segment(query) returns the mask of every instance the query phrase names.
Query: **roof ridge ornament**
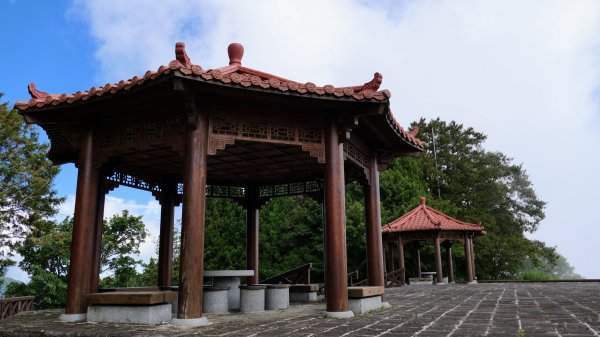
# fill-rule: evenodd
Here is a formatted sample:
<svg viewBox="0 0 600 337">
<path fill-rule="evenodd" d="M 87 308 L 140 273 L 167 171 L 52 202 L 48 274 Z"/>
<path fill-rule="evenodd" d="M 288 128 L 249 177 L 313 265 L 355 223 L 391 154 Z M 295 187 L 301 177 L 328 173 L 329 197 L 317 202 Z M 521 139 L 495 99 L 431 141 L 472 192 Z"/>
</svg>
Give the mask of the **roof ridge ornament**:
<svg viewBox="0 0 600 337">
<path fill-rule="evenodd" d="M 410 129 L 408 130 L 408 134 L 414 137 L 418 137 L 417 136 L 420 130 L 420 128 L 419 126 L 415 124 L 416 125 L 412 125 Z"/>
<path fill-rule="evenodd" d="M 425 197 L 421 197 L 420 199 L 423 210 L 426 215 L 431 222 L 438 227 L 441 226 L 441 220 L 437 219 L 435 219 L 431 213 L 427 208 L 426 202 L 426 198 Z"/>
<path fill-rule="evenodd" d="M 33 82 L 28 85 L 28 91 L 32 98 L 39 99 L 44 99 L 52 95 L 46 92 L 38 90 L 36 87 L 35 82 L 34 84 Z"/>
<path fill-rule="evenodd" d="M 176 60 L 180 62 L 184 67 L 189 68 L 193 65 L 185 50 L 185 43 L 183 42 L 177 42 L 175 46 L 175 52 Z"/>
<path fill-rule="evenodd" d="M 238 43 L 231 43 L 228 47 L 229 65 L 237 65 L 241 66 L 241 61 L 243 57 L 244 52 L 244 48 L 242 44 Z"/>
<path fill-rule="evenodd" d="M 378 72 L 375 72 L 373 76 L 374 76 L 372 80 L 368 82 L 363 85 L 362 90 L 371 89 L 369 90 L 377 91 L 382 83 L 382 74 Z"/>
</svg>

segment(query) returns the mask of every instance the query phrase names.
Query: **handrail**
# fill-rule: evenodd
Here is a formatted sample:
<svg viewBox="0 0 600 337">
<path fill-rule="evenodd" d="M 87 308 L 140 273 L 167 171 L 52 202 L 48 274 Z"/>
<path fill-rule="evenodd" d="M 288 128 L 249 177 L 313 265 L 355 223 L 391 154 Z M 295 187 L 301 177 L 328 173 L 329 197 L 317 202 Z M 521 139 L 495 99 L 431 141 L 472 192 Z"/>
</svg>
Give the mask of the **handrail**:
<svg viewBox="0 0 600 337">
<path fill-rule="evenodd" d="M 280 283 L 295 284 L 311 284 L 310 276 L 310 272 L 312 268 L 312 263 L 308 263 L 301 266 L 296 267 L 290 270 L 277 275 L 270 278 L 265 279 L 259 282 L 261 284 L 276 284 Z"/>
<path fill-rule="evenodd" d="M 0 299 L 0 319 L 4 319 L 11 316 L 23 311 L 31 311 L 33 308 L 34 296 L 26 296 L 22 297 L 7 298 Z"/>
<path fill-rule="evenodd" d="M 385 285 L 386 287 L 395 286 L 404 286 L 405 284 L 405 268 L 400 268 L 395 270 L 394 270 L 385 274 Z"/>
</svg>

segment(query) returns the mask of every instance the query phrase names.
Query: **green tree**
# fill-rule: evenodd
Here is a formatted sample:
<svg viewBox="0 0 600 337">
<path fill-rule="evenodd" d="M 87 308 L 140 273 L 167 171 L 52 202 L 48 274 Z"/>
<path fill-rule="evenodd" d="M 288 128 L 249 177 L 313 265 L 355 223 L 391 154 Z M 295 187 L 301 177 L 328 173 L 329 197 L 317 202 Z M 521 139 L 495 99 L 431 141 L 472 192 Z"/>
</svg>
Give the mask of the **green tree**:
<svg viewBox="0 0 600 337">
<path fill-rule="evenodd" d="M 18 247 L 17 252 L 24 258 L 18 265 L 31 276 L 31 281 L 25 284 L 10 284 L 6 292 L 6 296 L 23 296 L 30 295 L 36 297 L 36 307 L 41 309 L 63 307 L 66 300 L 67 276 L 70 259 L 70 252 L 73 224 L 73 218 L 67 218 L 59 223 L 49 221 L 41 222 L 32 230 Z M 136 267 L 142 262 L 132 257 L 139 253 L 139 244 L 145 240 L 147 233 L 141 217 L 131 216 L 127 210 L 122 213 L 104 220 L 104 233 L 102 241 L 101 270 L 110 274 L 101 281 L 101 287 L 108 287 L 138 286 L 143 278 L 137 275 Z"/>
<path fill-rule="evenodd" d="M 543 217 L 545 203 L 538 198 L 522 165 L 514 164 L 510 158 L 499 152 L 487 152 L 483 146 L 486 136 L 482 133 L 453 121 L 448 123 L 438 119 L 427 122 L 422 118 L 417 125 L 422 129 L 421 138 L 429 138 L 431 143 L 435 141 L 437 152 L 437 168 L 432 151 L 432 146 L 419 158 L 423 169 L 423 178 L 431 195 L 437 196 L 438 182 L 441 198 L 455 207 L 455 214 L 450 214 L 462 220 L 470 222 L 482 222 L 488 234 L 475 240 L 476 271 L 480 278 L 514 278 L 525 266 L 527 262 L 538 263 L 543 256 L 551 262 L 554 257 L 552 248 L 546 247 L 543 243 L 530 241 L 523 234 L 535 231 Z M 426 137 L 433 128 L 436 139 Z"/>
<path fill-rule="evenodd" d="M 42 222 L 56 214 L 57 205 L 63 200 L 56 195 L 53 185 L 53 180 L 60 170 L 45 157 L 50 146 L 40 143 L 36 129 L 26 124 L 16 110 L 8 108 L 8 102 L 0 103 L 0 277 L 4 274 L 7 267 L 14 264 L 11 258 L 14 253 L 15 245 L 22 241 L 32 229 Z M 0 99 L 4 96 L 0 92 Z"/>
<path fill-rule="evenodd" d="M 128 287 L 137 285 L 137 274 L 136 267 L 142 263 L 142 261 L 133 257 L 140 254 L 139 245 L 144 242 L 147 236 L 147 232 L 141 216 L 137 216 L 130 215 L 128 211 L 124 210 L 121 214 L 112 216 L 108 221 L 104 220 L 104 232 L 102 240 L 102 251 L 101 255 L 102 271 L 112 273 L 100 282 L 103 287 Z"/>
</svg>

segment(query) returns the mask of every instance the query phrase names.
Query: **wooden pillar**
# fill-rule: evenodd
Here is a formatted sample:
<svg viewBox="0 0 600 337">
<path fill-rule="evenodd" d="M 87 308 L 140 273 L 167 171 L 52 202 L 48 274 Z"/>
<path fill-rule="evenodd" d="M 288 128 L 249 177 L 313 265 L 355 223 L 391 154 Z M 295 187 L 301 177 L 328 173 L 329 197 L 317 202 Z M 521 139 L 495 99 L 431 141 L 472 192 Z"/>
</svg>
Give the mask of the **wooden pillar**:
<svg viewBox="0 0 600 337">
<path fill-rule="evenodd" d="M 71 254 L 71 261 L 69 269 L 69 277 L 67 293 L 67 300 L 65 311 L 66 315 L 85 313 L 87 309 L 84 300 L 83 295 L 90 292 L 91 281 L 94 265 L 93 257 L 94 243 L 96 233 L 95 226 L 97 222 L 98 188 L 99 171 L 96 167 L 94 149 L 94 129 L 90 126 L 86 126 L 81 138 L 81 147 L 78 162 L 78 172 L 76 196 L 74 215 L 74 226 L 72 235 Z"/>
<path fill-rule="evenodd" d="M 469 244 L 471 252 L 471 261 L 473 280 L 477 280 L 475 265 L 474 247 L 473 240 L 473 235 L 470 235 L 469 240 Z"/>
<path fill-rule="evenodd" d="M 348 312 L 347 273 L 346 236 L 345 219 L 345 185 L 343 151 L 343 145 L 340 140 L 337 126 L 332 118 L 326 122 L 325 133 L 325 153 L 326 157 L 325 182 L 325 271 L 326 297 L 326 312 Z"/>
<path fill-rule="evenodd" d="M 260 210 L 258 190 L 256 186 L 251 186 L 246 189 L 246 197 L 247 237 L 246 235 L 247 270 L 254 270 L 254 275 L 247 278 L 247 284 L 259 284 L 259 208 Z"/>
<path fill-rule="evenodd" d="M 177 187 L 175 182 L 168 182 L 161 185 L 162 192 L 160 196 L 161 211 L 160 226 L 159 248 L 158 265 L 157 285 L 160 287 L 168 287 L 172 286 L 173 254 L 174 226 L 174 220 L 175 200 L 177 192 Z"/>
<path fill-rule="evenodd" d="M 413 241 L 414 253 L 414 260 L 416 277 L 421 279 L 421 270 L 420 251 L 420 245 L 418 241 Z"/>
<path fill-rule="evenodd" d="M 470 246 L 470 242 L 469 235 L 465 233 L 464 240 L 465 261 L 466 269 L 466 281 L 469 282 L 473 282 L 472 260 L 472 256 L 471 255 L 472 251 Z"/>
<path fill-rule="evenodd" d="M 437 282 L 439 284 L 443 283 L 442 264 L 441 257 L 440 238 L 438 234 L 434 237 L 434 245 L 435 263 Z"/>
<path fill-rule="evenodd" d="M 395 260 L 394 255 L 393 242 L 391 242 L 387 245 L 389 246 L 390 264 L 390 268 L 388 272 L 392 272 L 395 271 Z"/>
<path fill-rule="evenodd" d="M 446 257 L 448 273 L 448 283 L 454 283 L 453 265 L 452 252 L 452 244 L 450 241 L 446 241 L 444 245 L 446 252 Z"/>
<path fill-rule="evenodd" d="M 95 230 L 93 246 L 93 266 L 91 270 L 91 280 L 90 288 L 91 292 L 98 292 L 99 281 L 101 270 L 101 265 L 102 241 L 103 233 L 104 215 L 105 197 L 108 191 L 105 175 L 100 175 L 99 182 L 97 206 L 96 221 L 94 230 Z"/>
<path fill-rule="evenodd" d="M 397 242 L 399 258 L 399 269 L 401 270 L 400 279 L 400 285 L 403 286 L 406 284 L 406 274 L 405 270 L 404 251 L 404 246 L 400 234 L 398 234 Z"/>
<path fill-rule="evenodd" d="M 178 308 L 177 319 L 194 319 L 202 317 L 202 303 L 204 252 L 204 234 L 207 167 L 208 121 L 206 110 L 199 114 L 194 111 L 188 111 L 188 125 L 186 131 L 185 161 L 183 178 L 184 188 L 182 216 L 181 247 L 179 285 Z M 191 110 L 196 110 L 192 105 Z"/>
<path fill-rule="evenodd" d="M 384 270 L 383 247 L 381 231 L 380 191 L 379 186 L 379 177 L 377 157 L 375 153 L 370 156 L 369 177 L 370 183 L 363 186 L 364 192 L 366 227 L 367 263 L 368 284 L 371 286 L 385 286 Z M 393 254 L 390 255 L 393 262 Z M 394 269 L 392 261 L 392 270 Z"/>
</svg>

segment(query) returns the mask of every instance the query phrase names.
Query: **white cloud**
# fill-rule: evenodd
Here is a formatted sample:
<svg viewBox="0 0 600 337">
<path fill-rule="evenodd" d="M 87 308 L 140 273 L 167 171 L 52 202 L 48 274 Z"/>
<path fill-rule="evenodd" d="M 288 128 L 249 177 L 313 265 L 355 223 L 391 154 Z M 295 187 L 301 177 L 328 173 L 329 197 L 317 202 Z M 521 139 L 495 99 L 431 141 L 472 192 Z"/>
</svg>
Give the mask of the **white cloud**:
<svg viewBox="0 0 600 337">
<path fill-rule="evenodd" d="M 600 190 L 600 180 L 595 176 L 600 170 L 600 159 L 595 154 L 600 143 L 599 85 L 600 79 L 600 3 L 593 1 L 476 1 L 458 0 L 385 2 L 377 7 L 368 1 L 185 1 L 130 1 L 117 3 L 98 0 L 77 1 L 90 24 L 92 34 L 98 43 L 99 80 L 112 82 L 144 73 L 174 59 L 174 42 L 185 41 L 191 60 L 207 69 L 227 65 L 226 48 L 229 42 L 242 42 L 247 49 L 242 64 L 302 82 L 311 81 L 319 84 L 350 85 L 365 83 L 376 70 L 384 74 L 383 87 L 393 91 L 392 108 L 401 122 L 406 125 L 422 116 L 461 122 L 487 134 L 489 149 L 501 151 L 523 163 L 541 198 L 548 202 L 547 218 L 534 236 L 558 247 L 560 252 L 585 276 L 600 278 L 600 265 L 591 256 L 599 234 L 594 192 Z"/>
</svg>

